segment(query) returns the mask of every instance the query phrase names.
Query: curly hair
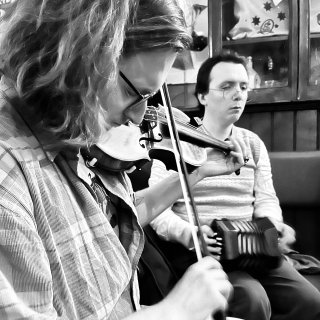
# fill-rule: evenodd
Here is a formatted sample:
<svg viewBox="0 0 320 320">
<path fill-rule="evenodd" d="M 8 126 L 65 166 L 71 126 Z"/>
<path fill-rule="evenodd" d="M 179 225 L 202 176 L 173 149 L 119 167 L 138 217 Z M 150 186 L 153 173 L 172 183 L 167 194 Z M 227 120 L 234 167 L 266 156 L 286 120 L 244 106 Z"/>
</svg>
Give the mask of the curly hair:
<svg viewBox="0 0 320 320">
<path fill-rule="evenodd" d="M 117 64 L 123 48 L 125 54 L 130 54 L 131 50 L 141 51 L 154 46 L 154 41 L 156 47 L 174 46 L 182 48 L 189 42 L 183 14 L 177 0 L 35 0 L 19 1 L 17 5 L 2 43 L 1 57 L 4 61 L 3 72 L 14 84 L 18 94 L 18 106 L 28 119 L 32 119 L 32 127 L 63 143 L 89 145 L 96 142 L 107 123 L 107 111 L 103 110 L 96 98 L 96 93 L 100 90 L 108 90 L 115 82 L 117 75 Z M 128 37 L 124 47 L 124 39 Z"/>
</svg>

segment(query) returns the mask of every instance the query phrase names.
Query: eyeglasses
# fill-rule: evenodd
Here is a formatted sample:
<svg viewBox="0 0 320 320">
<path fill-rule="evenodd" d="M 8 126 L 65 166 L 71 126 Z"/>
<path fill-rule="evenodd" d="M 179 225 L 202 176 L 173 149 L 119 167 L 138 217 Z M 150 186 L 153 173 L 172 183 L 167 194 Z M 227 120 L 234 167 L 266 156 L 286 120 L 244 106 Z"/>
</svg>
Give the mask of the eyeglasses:
<svg viewBox="0 0 320 320">
<path fill-rule="evenodd" d="M 137 100 L 128 106 L 128 108 L 133 108 L 138 105 L 139 105 L 144 102 L 153 97 L 157 92 L 153 92 L 146 94 L 141 94 L 139 91 L 125 75 L 120 71 L 119 72 L 120 77 L 126 82 L 126 83 L 136 94 L 138 96 Z"/>
<path fill-rule="evenodd" d="M 217 91 L 222 92 L 224 100 L 225 99 L 233 98 L 232 97 L 236 94 L 234 93 L 239 93 L 242 97 L 246 97 L 248 94 L 248 87 L 243 88 L 241 87 L 239 91 L 236 87 L 237 86 L 232 86 L 225 88 L 221 89 L 217 89 L 209 88 L 210 91 Z"/>
</svg>

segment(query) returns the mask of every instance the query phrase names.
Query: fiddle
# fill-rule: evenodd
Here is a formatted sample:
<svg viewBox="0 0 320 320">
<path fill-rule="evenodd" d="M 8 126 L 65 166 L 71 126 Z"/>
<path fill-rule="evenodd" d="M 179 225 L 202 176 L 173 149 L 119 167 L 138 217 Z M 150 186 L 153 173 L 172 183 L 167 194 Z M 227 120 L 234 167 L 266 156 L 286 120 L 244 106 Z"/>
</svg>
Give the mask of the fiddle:
<svg viewBox="0 0 320 320">
<path fill-rule="evenodd" d="M 130 123 L 127 125 L 111 128 L 103 141 L 82 152 L 90 166 L 97 165 L 101 167 L 115 172 L 124 170 L 128 171 L 132 171 L 136 168 L 142 167 L 144 164 L 152 159 L 157 159 L 163 162 L 168 169 L 176 170 L 176 165 L 173 152 L 172 143 L 167 137 L 169 136 L 167 118 L 165 114 L 165 108 L 159 104 L 158 107 L 148 106 L 142 123 L 139 127 Z M 184 157 L 187 164 L 188 171 L 191 171 L 197 167 L 201 166 L 206 160 L 207 156 L 205 148 L 210 147 L 215 148 L 227 154 L 230 152 L 232 145 L 214 138 L 208 135 L 196 127 L 189 124 L 190 118 L 180 110 L 173 108 L 178 131 L 184 153 Z"/>
</svg>

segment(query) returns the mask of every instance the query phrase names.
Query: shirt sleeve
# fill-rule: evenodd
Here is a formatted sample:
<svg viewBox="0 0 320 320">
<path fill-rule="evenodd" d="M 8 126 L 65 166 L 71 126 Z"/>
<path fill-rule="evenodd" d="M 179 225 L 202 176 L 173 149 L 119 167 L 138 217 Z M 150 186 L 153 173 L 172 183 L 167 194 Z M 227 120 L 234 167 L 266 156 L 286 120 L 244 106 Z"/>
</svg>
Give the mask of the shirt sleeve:
<svg viewBox="0 0 320 320">
<path fill-rule="evenodd" d="M 57 315 L 53 305 L 53 295 L 51 271 L 48 259 L 39 237 L 37 236 L 36 227 L 31 225 L 30 221 L 16 213 L 4 207 L 0 207 L 0 306 L 0 319 L 57 319 Z"/>
<path fill-rule="evenodd" d="M 173 212 L 171 208 L 168 208 L 150 223 L 151 226 L 162 239 L 169 241 L 181 243 L 181 244 L 190 249 L 191 249 L 190 245 L 192 233 L 192 226 L 186 221 L 182 219 L 177 215 Z M 167 170 L 165 166 L 162 162 L 157 160 L 153 160 L 153 164 L 149 181 L 149 185 L 153 185 L 162 180 L 171 174 L 171 172 Z"/>
<path fill-rule="evenodd" d="M 57 319 L 58 316 L 53 305 L 53 288 L 50 264 L 43 243 L 38 234 L 39 229 L 40 231 L 47 234 L 50 240 L 50 231 L 45 230 L 44 226 L 36 223 L 34 217 L 35 213 L 33 203 L 26 181 L 15 160 L 7 152 L 0 150 L 2 158 L 0 172 L 0 196 L 1 200 L 0 209 L 0 319 L 29 319 L 27 320 Z"/>
<path fill-rule="evenodd" d="M 273 218 L 279 221 L 283 221 L 282 215 L 282 211 L 280 207 L 279 200 L 276 194 L 273 183 L 271 167 L 269 156 L 266 148 L 264 144 L 260 138 L 260 156 L 258 161 L 256 165 L 254 184 L 254 194 L 255 198 L 254 207 L 254 217 L 258 218 L 263 217 L 268 217 Z"/>
</svg>

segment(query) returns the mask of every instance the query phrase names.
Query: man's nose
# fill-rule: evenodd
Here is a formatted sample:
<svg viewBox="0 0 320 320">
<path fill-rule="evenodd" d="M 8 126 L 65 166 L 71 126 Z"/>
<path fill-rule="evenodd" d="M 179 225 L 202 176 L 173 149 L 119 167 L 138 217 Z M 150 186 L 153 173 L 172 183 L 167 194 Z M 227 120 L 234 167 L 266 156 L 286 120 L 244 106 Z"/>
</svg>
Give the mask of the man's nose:
<svg viewBox="0 0 320 320">
<path fill-rule="evenodd" d="M 237 101 L 242 99 L 242 96 L 240 91 L 238 90 L 236 90 L 233 96 L 233 99 Z"/>
<path fill-rule="evenodd" d="M 137 125 L 139 125 L 142 121 L 144 117 L 145 112 L 147 107 L 147 101 L 142 101 L 144 102 L 139 103 L 135 106 L 131 108 L 130 108 L 125 112 L 125 116 L 129 119 L 128 120 Z"/>
<path fill-rule="evenodd" d="M 234 90 L 233 97 L 232 95 L 233 100 L 238 101 L 243 99 L 243 91 L 242 93 L 241 88 L 235 88 Z"/>
</svg>

